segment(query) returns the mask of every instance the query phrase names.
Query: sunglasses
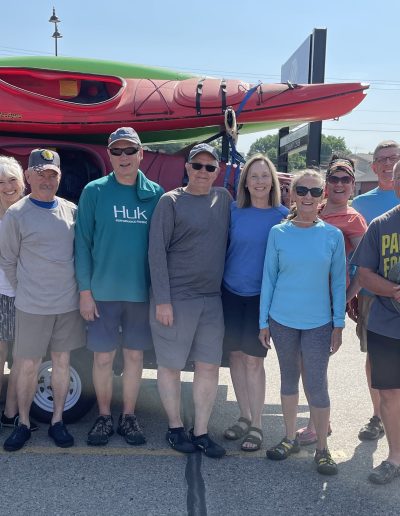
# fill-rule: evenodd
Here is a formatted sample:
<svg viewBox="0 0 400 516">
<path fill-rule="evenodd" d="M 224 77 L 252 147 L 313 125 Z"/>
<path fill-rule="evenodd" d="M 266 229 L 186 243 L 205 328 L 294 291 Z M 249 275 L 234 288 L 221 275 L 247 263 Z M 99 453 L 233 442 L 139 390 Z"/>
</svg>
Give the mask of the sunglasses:
<svg viewBox="0 0 400 516">
<path fill-rule="evenodd" d="M 114 147 L 109 149 L 111 155 L 116 156 L 121 156 L 123 153 L 127 155 L 133 155 L 137 153 L 140 149 L 139 147 L 135 147 L 119 148 Z"/>
<path fill-rule="evenodd" d="M 218 167 L 217 166 L 206 164 L 208 165 L 204 165 L 200 163 L 195 162 L 193 163 L 189 163 L 194 170 L 198 171 L 202 169 L 203 167 L 207 170 L 206 171 L 210 173 L 215 172 L 215 171 Z"/>
<path fill-rule="evenodd" d="M 349 175 L 341 177 L 333 175 L 329 175 L 327 179 L 327 182 L 331 184 L 340 184 L 338 183 L 347 184 L 351 184 L 353 181 L 353 177 L 352 179 Z"/>
<path fill-rule="evenodd" d="M 306 196 L 308 192 L 310 193 L 312 197 L 317 198 L 322 196 L 323 192 L 323 188 L 314 187 L 312 188 L 308 188 L 304 186 L 296 186 L 295 191 L 296 189 L 296 194 L 299 196 Z"/>
</svg>

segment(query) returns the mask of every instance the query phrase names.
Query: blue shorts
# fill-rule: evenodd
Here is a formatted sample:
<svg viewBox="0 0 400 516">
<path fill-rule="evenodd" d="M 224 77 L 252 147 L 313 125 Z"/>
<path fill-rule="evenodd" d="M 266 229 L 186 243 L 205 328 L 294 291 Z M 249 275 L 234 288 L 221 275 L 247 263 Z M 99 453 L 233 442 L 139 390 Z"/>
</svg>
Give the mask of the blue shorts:
<svg viewBox="0 0 400 516">
<path fill-rule="evenodd" d="M 123 348 L 135 350 L 147 350 L 152 348 L 152 342 L 149 321 L 149 304 L 144 302 L 108 301 L 95 301 L 100 317 L 88 323 L 87 347 L 92 351 L 97 352 L 110 352 L 115 350 L 120 344 Z"/>
</svg>

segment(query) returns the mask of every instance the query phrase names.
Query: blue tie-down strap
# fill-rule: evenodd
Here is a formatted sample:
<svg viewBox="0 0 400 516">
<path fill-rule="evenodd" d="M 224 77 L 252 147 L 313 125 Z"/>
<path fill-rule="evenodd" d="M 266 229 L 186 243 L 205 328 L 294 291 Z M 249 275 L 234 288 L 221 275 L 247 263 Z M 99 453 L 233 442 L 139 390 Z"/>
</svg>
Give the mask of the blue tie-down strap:
<svg viewBox="0 0 400 516">
<path fill-rule="evenodd" d="M 237 151 L 236 146 L 232 137 L 228 135 L 228 139 L 230 150 L 230 160 L 227 165 L 226 168 L 224 180 L 224 187 L 228 189 L 231 186 L 233 190 L 234 197 L 236 197 L 237 188 L 239 180 L 240 172 L 240 164 L 244 164 L 245 160 L 243 156 Z M 229 182 L 232 169 L 234 167 L 234 182 L 233 187 Z"/>
<path fill-rule="evenodd" d="M 259 84 L 257 85 L 252 87 L 247 93 L 240 104 L 237 110 L 236 111 L 236 117 L 238 118 L 244 107 L 247 102 L 252 95 L 259 89 L 260 85 Z"/>
</svg>

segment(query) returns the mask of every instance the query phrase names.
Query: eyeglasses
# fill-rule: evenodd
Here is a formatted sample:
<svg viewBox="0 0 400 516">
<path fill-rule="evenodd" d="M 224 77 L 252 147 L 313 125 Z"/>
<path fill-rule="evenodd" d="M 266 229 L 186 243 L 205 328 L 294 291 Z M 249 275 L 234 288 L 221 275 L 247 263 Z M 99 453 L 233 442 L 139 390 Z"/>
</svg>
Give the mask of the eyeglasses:
<svg viewBox="0 0 400 516">
<path fill-rule="evenodd" d="M 348 175 L 341 177 L 333 175 L 329 175 L 327 179 L 327 182 L 331 184 L 340 184 L 338 183 L 346 184 L 350 184 L 353 182 L 353 178 Z"/>
<path fill-rule="evenodd" d="M 120 156 L 124 153 L 126 155 L 133 155 L 137 153 L 140 149 L 139 147 L 134 147 L 118 148 L 114 147 L 109 149 L 111 155 L 116 156 Z"/>
<path fill-rule="evenodd" d="M 199 163 L 195 162 L 193 163 L 189 163 L 192 167 L 194 170 L 198 171 L 202 169 L 203 167 L 207 170 L 206 171 L 210 173 L 215 172 L 215 170 L 219 167 L 212 165 L 206 164 L 206 165 Z"/>
<path fill-rule="evenodd" d="M 323 192 L 323 188 L 314 187 L 312 188 L 308 188 L 304 186 L 296 186 L 295 191 L 296 189 L 296 194 L 300 196 L 305 196 L 309 193 L 310 193 L 312 197 L 317 198 L 322 196 Z"/>
<path fill-rule="evenodd" d="M 385 164 L 387 160 L 389 163 L 393 164 L 400 160 L 400 154 L 394 154 L 394 155 L 382 157 L 375 158 L 374 161 L 375 162 L 381 164 Z"/>
</svg>

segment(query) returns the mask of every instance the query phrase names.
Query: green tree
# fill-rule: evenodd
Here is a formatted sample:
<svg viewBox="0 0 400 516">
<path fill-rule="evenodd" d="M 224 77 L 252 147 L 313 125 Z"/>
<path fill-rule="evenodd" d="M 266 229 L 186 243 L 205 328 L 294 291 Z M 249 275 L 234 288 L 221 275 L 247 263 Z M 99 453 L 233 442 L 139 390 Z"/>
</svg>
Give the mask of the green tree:
<svg viewBox="0 0 400 516">
<path fill-rule="evenodd" d="M 327 164 L 331 158 L 332 154 L 337 153 L 341 155 L 348 155 L 352 152 L 347 148 L 344 137 L 337 137 L 329 135 L 322 135 L 321 142 L 321 164 Z"/>
<path fill-rule="evenodd" d="M 268 135 L 264 137 L 257 139 L 250 147 L 248 152 L 247 157 L 248 158 L 257 153 L 261 153 L 266 155 L 272 160 L 275 165 L 277 165 L 277 152 L 278 138 L 278 134 L 273 135 Z"/>
<path fill-rule="evenodd" d="M 333 153 L 338 153 L 342 155 L 350 154 L 351 152 L 347 147 L 344 138 L 327 135 L 322 134 L 321 141 L 321 164 L 327 164 Z M 260 152 L 267 155 L 277 167 L 277 156 L 278 134 L 274 135 L 270 135 L 257 139 L 250 147 L 247 157 L 248 158 L 255 154 Z M 289 155 L 288 160 L 288 168 L 289 172 L 293 170 L 300 170 L 306 168 L 306 154 L 304 150 L 302 152 Z"/>
</svg>

